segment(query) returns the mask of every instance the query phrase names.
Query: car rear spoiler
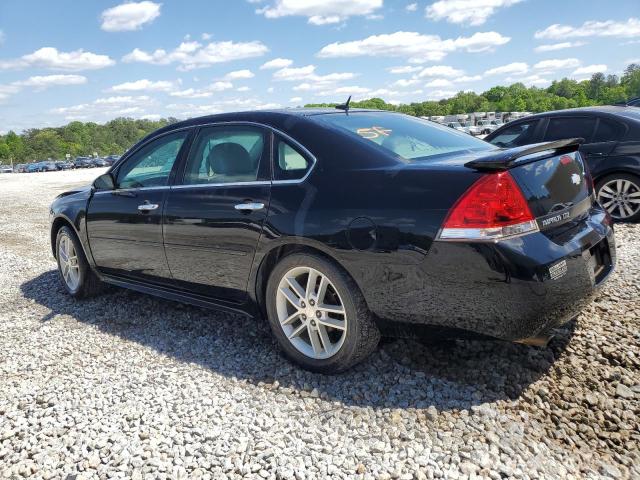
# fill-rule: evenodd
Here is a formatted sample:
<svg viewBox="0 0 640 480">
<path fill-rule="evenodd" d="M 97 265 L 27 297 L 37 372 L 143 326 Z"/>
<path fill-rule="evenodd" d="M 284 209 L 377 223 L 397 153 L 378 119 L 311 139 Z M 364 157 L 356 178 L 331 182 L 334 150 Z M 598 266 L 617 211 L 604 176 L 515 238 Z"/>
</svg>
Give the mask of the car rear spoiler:
<svg viewBox="0 0 640 480">
<path fill-rule="evenodd" d="M 553 156 L 577 151 L 582 143 L 584 143 L 584 139 L 580 138 L 568 139 L 546 142 L 499 150 L 489 155 L 476 159 L 465 164 L 466 167 L 478 170 L 489 171 L 498 171 L 507 170 L 516 166 L 539 160 L 547 156 Z M 548 152 L 548 155 L 534 155 L 544 152 Z"/>
</svg>

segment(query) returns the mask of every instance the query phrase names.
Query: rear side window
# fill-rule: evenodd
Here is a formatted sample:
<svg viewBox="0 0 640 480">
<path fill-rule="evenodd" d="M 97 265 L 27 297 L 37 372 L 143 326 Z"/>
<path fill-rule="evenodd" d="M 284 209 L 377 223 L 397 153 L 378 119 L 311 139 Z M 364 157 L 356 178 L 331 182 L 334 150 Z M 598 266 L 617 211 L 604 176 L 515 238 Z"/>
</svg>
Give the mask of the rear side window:
<svg viewBox="0 0 640 480">
<path fill-rule="evenodd" d="M 583 138 L 586 142 L 590 142 L 596 123 L 596 119 L 588 117 L 552 117 L 549 120 L 544 139 L 545 141 L 549 141 L 573 138 Z"/>
<path fill-rule="evenodd" d="M 490 141 L 492 144 L 502 148 L 509 148 L 535 143 L 534 133 L 539 122 L 539 120 L 535 120 L 533 121 L 520 123 L 508 126 L 498 134 Z"/>
<path fill-rule="evenodd" d="M 405 160 L 423 160 L 429 157 L 437 155 L 468 151 L 487 150 L 493 148 L 488 144 L 467 134 L 454 129 L 417 118 L 394 113 L 376 112 L 352 112 L 348 114 L 342 113 L 318 115 L 313 118 L 319 121 L 330 124 L 354 135 L 365 142 L 371 142 Z"/>
<path fill-rule="evenodd" d="M 600 118 L 596 130 L 592 143 L 612 141 L 616 141 L 620 139 L 623 134 L 625 130 L 624 125 L 618 122 L 613 121 L 606 119 Z"/>
<path fill-rule="evenodd" d="M 211 184 L 249 182 L 257 180 L 261 159 L 264 153 L 265 135 L 261 129 L 248 126 L 215 126 L 202 129 L 199 133 L 190 152 L 185 171 L 184 184 Z"/>
<path fill-rule="evenodd" d="M 281 139 L 277 139 L 276 146 L 276 152 L 274 170 L 274 180 L 295 180 L 303 178 L 311 166 L 311 162 L 298 150 Z"/>
</svg>

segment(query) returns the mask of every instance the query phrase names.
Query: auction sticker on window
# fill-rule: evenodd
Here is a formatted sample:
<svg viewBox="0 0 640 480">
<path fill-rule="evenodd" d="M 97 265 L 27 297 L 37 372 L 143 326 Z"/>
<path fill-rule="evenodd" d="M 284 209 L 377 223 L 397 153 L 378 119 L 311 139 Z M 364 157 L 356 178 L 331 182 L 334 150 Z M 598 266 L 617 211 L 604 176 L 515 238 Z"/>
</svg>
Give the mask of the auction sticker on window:
<svg viewBox="0 0 640 480">
<path fill-rule="evenodd" d="M 567 272 L 567 264 L 566 260 L 564 260 L 558 263 L 557 263 L 549 268 L 549 273 L 552 280 L 556 280 L 564 276 Z"/>
</svg>

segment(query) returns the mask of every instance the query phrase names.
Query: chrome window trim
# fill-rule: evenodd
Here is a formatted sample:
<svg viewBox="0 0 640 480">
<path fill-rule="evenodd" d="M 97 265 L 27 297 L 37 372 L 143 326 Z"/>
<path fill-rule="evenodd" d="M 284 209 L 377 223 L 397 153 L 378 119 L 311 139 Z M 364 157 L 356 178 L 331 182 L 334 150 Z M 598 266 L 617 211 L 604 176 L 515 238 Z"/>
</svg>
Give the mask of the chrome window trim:
<svg viewBox="0 0 640 480">
<path fill-rule="evenodd" d="M 268 180 L 263 180 L 261 181 L 235 182 L 223 183 L 210 183 L 188 184 L 174 185 L 170 187 L 171 190 L 178 189 L 196 188 L 215 187 L 226 187 L 249 186 L 265 186 L 273 184 Z"/>
<path fill-rule="evenodd" d="M 128 192 L 146 191 L 163 190 L 172 188 L 168 185 L 163 186 L 142 187 L 136 188 L 127 188 L 108 190 L 98 190 L 94 191 L 94 194 L 106 194 L 104 193 L 116 194 Z"/>
<path fill-rule="evenodd" d="M 219 126 L 251 126 L 266 129 L 281 136 L 288 142 L 295 146 L 299 149 L 313 162 L 304 176 L 299 179 L 287 180 L 273 180 L 273 168 L 271 168 L 271 175 L 272 179 L 269 181 L 258 180 L 254 181 L 221 183 L 211 184 L 185 184 L 173 185 L 172 188 L 180 188 L 195 187 L 199 188 L 204 187 L 244 186 L 251 185 L 264 185 L 269 184 L 273 185 L 286 184 L 298 184 L 304 182 L 314 169 L 317 163 L 316 157 L 305 147 L 299 142 L 280 130 L 272 126 L 257 122 L 237 120 L 239 121 L 234 121 L 214 122 L 196 125 L 193 125 L 192 128 L 203 128 Z M 273 144 L 270 149 L 273 150 Z"/>
</svg>

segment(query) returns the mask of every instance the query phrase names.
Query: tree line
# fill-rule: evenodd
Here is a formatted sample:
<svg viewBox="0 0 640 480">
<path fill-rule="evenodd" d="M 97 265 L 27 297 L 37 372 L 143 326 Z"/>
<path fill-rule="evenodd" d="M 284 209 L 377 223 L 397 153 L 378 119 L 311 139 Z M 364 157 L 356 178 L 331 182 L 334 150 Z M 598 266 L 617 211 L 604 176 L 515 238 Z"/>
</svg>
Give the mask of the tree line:
<svg viewBox="0 0 640 480">
<path fill-rule="evenodd" d="M 625 102 L 632 98 L 640 97 L 640 64 L 630 64 L 621 77 L 596 73 L 588 80 L 578 81 L 565 78 L 554 82 L 547 88 L 527 87 L 520 82 L 507 86 L 495 86 L 480 94 L 461 91 L 451 98 L 435 101 L 416 102 L 408 104 L 394 105 L 377 98 L 352 103 L 353 107 L 392 110 L 416 116 L 428 116 L 458 114 L 480 111 L 524 111 L 535 112 Z M 12 131 L 0 136 L 0 162 L 4 163 L 63 158 L 67 153 L 73 157 L 94 154 L 105 155 L 122 153 L 145 135 L 176 120 L 171 118 L 156 121 L 125 118 L 117 118 L 103 125 L 91 122 L 73 122 L 57 128 L 29 129 L 19 134 Z M 316 106 L 331 107 L 337 104 L 306 104 L 310 107 Z"/>
</svg>

